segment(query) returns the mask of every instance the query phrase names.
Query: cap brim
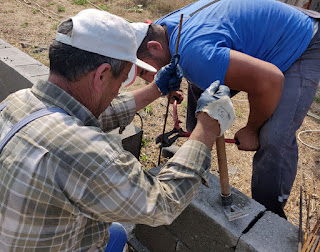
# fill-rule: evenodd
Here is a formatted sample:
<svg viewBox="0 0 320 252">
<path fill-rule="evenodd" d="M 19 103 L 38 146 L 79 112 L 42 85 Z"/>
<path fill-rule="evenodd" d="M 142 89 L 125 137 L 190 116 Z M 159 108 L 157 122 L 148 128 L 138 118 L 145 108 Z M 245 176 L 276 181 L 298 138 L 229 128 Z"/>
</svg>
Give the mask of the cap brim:
<svg viewBox="0 0 320 252">
<path fill-rule="evenodd" d="M 130 71 L 128 75 L 128 79 L 123 83 L 123 86 L 127 87 L 134 83 L 135 80 L 137 75 L 137 66 L 134 64 L 133 64 Z"/>
<path fill-rule="evenodd" d="M 136 61 L 132 62 L 133 63 L 139 67 L 140 67 L 150 72 L 156 73 L 157 71 L 157 69 L 150 65 L 137 58 Z"/>
<path fill-rule="evenodd" d="M 130 70 L 128 75 L 128 79 L 122 84 L 127 87 L 128 86 L 132 84 L 135 80 L 137 75 L 137 67 L 140 67 L 148 71 L 156 73 L 158 71 L 155 68 L 148 64 L 138 59 L 136 59 L 136 60 L 133 64 Z"/>
</svg>

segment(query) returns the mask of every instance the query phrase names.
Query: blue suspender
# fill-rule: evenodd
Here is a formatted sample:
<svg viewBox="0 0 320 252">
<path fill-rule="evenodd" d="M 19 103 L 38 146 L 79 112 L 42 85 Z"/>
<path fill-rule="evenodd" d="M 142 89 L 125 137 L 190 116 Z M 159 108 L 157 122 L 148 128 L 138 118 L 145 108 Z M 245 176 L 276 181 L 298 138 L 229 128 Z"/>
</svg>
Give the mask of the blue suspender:
<svg viewBox="0 0 320 252">
<path fill-rule="evenodd" d="M 6 106 L 8 102 L 7 100 L 5 103 L 4 101 L 4 103 L 0 105 L 0 111 L 2 111 Z"/>
<path fill-rule="evenodd" d="M 44 108 L 33 113 L 28 116 L 27 116 L 20 121 L 15 124 L 4 138 L 0 143 L 0 152 L 1 154 L 2 150 L 4 147 L 9 141 L 18 131 L 29 123 L 41 117 L 54 113 L 58 112 L 66 114 L 68 114 L 67 112 L 60 108 L 55 108 Z M 2 111 L 6 106 L 8 102 L 6 102 L 1 105 L 0 106 L 0 111 Z"/>
</svg>

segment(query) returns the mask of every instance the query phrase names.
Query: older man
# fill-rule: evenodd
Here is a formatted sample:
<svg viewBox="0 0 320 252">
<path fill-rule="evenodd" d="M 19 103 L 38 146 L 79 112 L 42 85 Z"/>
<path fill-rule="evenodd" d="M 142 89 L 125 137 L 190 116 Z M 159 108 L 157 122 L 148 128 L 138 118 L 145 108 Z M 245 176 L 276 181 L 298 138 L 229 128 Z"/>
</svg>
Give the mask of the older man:
<svg viewBox="0 0 320 252">
<path fill-rule="evenodd" d="M 136 58 L 137 40 L 143 39 L 140 32 L 135 33 L 133 27 L 123 19 L 105 12 L 88 9 L 59 25 L 56 41 L 50 46 L 50 73 L 48 81 L 41 81 L 31 88 L 19 91 L 11 95 L 1 104 L 0 123 L 0 246 L 2 251 L 105 251 L 109 238 L 109 227 L 113 221 L 141 223 L 153 226 L 171 223 L 183 210 L 193 198 L 201 181 L 206 182 L 210 165 L 210 150 L 217 136 L 229 127 L 234 115 L 227 88 L 213 84 L 203 96 L 203 100 L 198 109 L 198 123 L 190 138 L 164 167 L 157 176 L 153 176 L 144 170 L 138 160 L 130 153 L 123 150 L 120 137 L 105 132 L 120 126 L 126 126 L 132 121 L 135 112 L 157 98 L 179 88 L 181 77 L 177 64 L 173 62 L 159 71 L 157 75 L 157 81 L 139 90 L 118 95 L 119 88 L 126 80 L 133 64 L 152 72 L 152 67 Z M 205 113 L 207 106 L 223 106 L 229 114 L 226 119 Z M 122 248 L 109 247 L 109 251 L 117 251 Z M 221 96 L 225 102 L 220 104 Z"/>
</svg>

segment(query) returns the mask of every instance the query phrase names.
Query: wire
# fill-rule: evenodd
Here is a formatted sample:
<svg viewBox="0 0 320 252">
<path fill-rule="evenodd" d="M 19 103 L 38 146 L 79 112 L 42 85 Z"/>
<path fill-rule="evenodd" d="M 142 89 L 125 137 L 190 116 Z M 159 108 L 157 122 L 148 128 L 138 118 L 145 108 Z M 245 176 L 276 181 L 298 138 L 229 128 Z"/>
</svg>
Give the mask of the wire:
<svg viewBox="0 0 320 252">
<path fill-rule="evenodd" d="M 24 1 L 16 0 L 18 2 L 24 4 L 28 7 L 40 12 L 44 15 L 49 17 L 50 18 L 59 22 L 61 22 L 61 20 L 53 17 L 49 14 L 42 11 L 41 9 L 42 9 L 55 15 L 59 17 L 64 17 L 64 16 L 57 14 L 41 6 L 37 3 L 32 1 L 22 0 Z M 39 7 L 36 7 L 32 6 L 33 3 L 35 5 Z"/>
<path fill-rule="evenodd" d="M 299 132 L 299 133 L 297 137 L 300 142 L 306 146 L 313 149 L 320 150 L 320 147 L 310 146 L 312 145 L 307 144 L 303 141 L 301 140 L 300 135 L 304 133 L 315 132 L 320 132 L 320 130 L 307 130 Z"/>
</svg>

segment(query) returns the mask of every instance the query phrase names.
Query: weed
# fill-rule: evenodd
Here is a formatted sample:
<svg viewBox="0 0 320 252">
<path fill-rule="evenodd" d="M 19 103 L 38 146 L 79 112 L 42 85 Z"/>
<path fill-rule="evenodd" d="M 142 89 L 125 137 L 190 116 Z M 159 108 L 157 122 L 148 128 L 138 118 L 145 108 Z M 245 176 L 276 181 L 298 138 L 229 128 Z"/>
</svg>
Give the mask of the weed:
<svg viewBox="0 0 320 252">
<path fill-rule="evenodd" d="M 320 103 L 320 96 L 317 96 L 313 99 L 317 102 Z"/>
<path fill-rule="evenodd" d="M 24 28 L 28 27 L 29 23 L 28 25 L 28 22 L 24 22 L 24 23 L 20 25 Z"/>
<path fill-rule="evenodd" d="M 99 6 L 102 10 L 107 11 L 108 11 L 110 7 L 107 5 L 102 4 Z"/>
<path fill-rule="evenodd" d="M 53 25 L 52 30 L 57 30 L 59 24 L 57 23 Z"/>
<path fill-rule="evenodd" d="M 5 13 L 3 14 L 14 13 L 14 10 L 8 10 L 10 11 L 7 10 L 2 11 Z M 0 12 L 1 14 L 1 10 Z"/>
<path fill-rule="evenodd" d="M 46 4 L 48 5 L 46 6 L 50 6 L 55 4 L 51 2 Z"/>
<path fill-rule="evenodd" d="M 141 146 L 144 147 L 148 146 L 147 145 L 151 140 L 147 138 L 144 138 L 143 136 Z"/>
<path fill-rule="evenodd" d="M 240 118 L 242 118 L 243 115 L 242 114 L 240 109 L 235 109 L 235 115 Z"/>
<path fill-rule="evenodd" d="M 58 5 L 58 12 L 65 12 L 65 7 Z"/>
<path fill-rule="evenodd" d="M 143 162 L 147 160 L 147 155 L 142 155 L 141 158 L 142 163 Z"/>
<path fill-rule="evenodd" d="M 195 2 L 195 0 L 181 0 L 177 1 L 167 0 L 156 0 L 158 1 L 150 0 L 134 0 L 134 3 L 143 5 L 146 9 L 151 10 L 152 10 L 158 14 L 156 15 L 163 15 L 169 13 L 173 11 L 189 4 L 193 2 Z"/>
<path fill-rule="evenodd" d="M 37 14 L 39 11 L 39 9 L 34 9 L 33 12 L 33 14 Z"/>
<path fill-rule="evenodd" d="M 138 5 L 135 7 L 133 7 L 127 8 L 127 10 L 139 13 L 140 13 L 144 10 L 142 8 L 143 6 L 139 4 L 140 5 Z"/>
<path fill-rule="evenodd" d="M 182 102 L 181 105 L 185 108 L 187 108 L 187 104 L 188 104 L 186 100 Z"/>
<path fill-rule="evenodd" d="M 88 3 L 87 2 L 86 0 L 73 0 L 73 3 L 72 4 L 80 5 L 84 5 Z"/>
<path fill-rule="evenodd" d="M 144 107 L 144 109 L 143 109 L 147 114 L 152 115 L 152 113 L 153 109 L 151 105 L 147 105 L 149 106 Z"/>
</svg>

